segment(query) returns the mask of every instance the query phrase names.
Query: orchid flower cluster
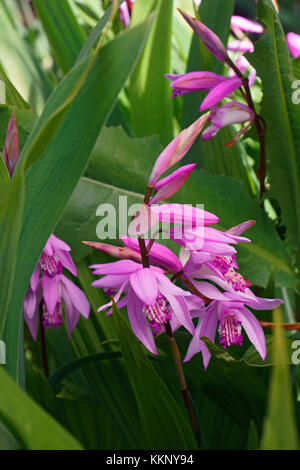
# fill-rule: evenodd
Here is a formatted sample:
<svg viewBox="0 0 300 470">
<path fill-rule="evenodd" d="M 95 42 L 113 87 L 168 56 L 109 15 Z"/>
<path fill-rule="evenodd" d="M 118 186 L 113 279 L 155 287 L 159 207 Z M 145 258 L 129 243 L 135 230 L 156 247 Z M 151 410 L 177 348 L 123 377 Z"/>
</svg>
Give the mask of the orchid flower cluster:
<svg viewBox="0 0 300 470">
<path fill-rule="evenodd" d="M 256 72 L 249 62 L 243 55 L 239 55 L 235 62 L 233 62 L 219 37 L 205 25 L 183 11 L 179 10 L 183 17 L 203 42 L 208 49 L 216 58 L 229 66 L 228 77 L 207 71 L 195 71 L 180 75 L 169 74 L 165 77 L 171 81 L 172 97 L 200 90 L 209 92 L 201 104 L 199 111 L 204 111 L 209 109 L 211 113 L 209 119 L 211 124 L 202 134 L 202 139 L 207 140 L 212 138 L 225 126 L 233 124 L 243 124 L 248 123 L 228 145 L 232 145 L 235 141 L 247 132 L 255 120 L 255 111 L 252 101 L 242 88 L 247 79 L 247 84 L 251 89 L 256 79 Z M 231 16 L 231 28 L 237 39 L 228 43 L 228 50 L 238 53 L 253 52 L 254 46 L 250 39 L 246 36 L 246 32 L 259 34 L 263 32 L 263 26 L 256 22 L 239 16 Z M 224 99 L 229 97 L 239 88 L 247 104 L 232 99 L 221 106 L 217 105 Z M 248 79 L 242 74 L 249 71 Z"/>
<path fill-rule="evenodd" d="M 114 262 L 92 265 L 93 274 L 103 276 L 92 283 L 92 287 L 101 288 L 111 299 L 108 303 L 99 307 L 98 312 L 106 310 L 109 316 L 112 312 L 114 302 L 119 308 L 127 307 L 129 321 L 133 331 L 137 337 L 151 353 L 158 354 L 154 338 L 161 333 L 183 327 L 193 336 L 184 360 L 188 360 L 198 352 L 202 352 L 204 367 L 208 366 L 211 355 L 201 338 L 205 336 L 214 341 L 218 330 L 219 341 L 224 348 L 234 345 L 241 345 L 243 340 L 242 327 L 260 355 L 264 360 L 266 353 L 265 339 L 261 325 L 249 308 L 256 310 L 272 309 L 283 302 L 278 299 L 265 299 L 257 297 L 250 289 L 250 283 L 238 271 L 235 246 L 241 242 L 251 242 L 241 234 L 254 224 L 254 221 L 247 221 L 224 232 L 212 227 L 220 221 L 217 216 L 205 210 L 181 204 L 166 203 L 158 204 L 176 193 L 187 180 L 195 169 L 195 164 L 185 165 L 174 171 L 168 176 L 162 176 L 183 158 L 204 128 L 210 115 L 206 114 L 180 133 L 163 151 L 156 160 L 148 181 L 143 207 L 136 215 L 137 219 L 149 216 L 162 223 L 172 220 L 168 233 L 170 239 L 181 246 L 181 256 L 177 257 L 175 253 L 152 238 L 147 242 L 141 233 L 137 238 L 126 236 L 121 236 L 124 247 L 95 242 L 83 243 L 120 259 Z M 181 286 L 176 285 L 177 280 L 181 282 Z M 197 322 L 196 329 L 193 320 Z"/>
<path fill-rule="evenodd" d="M 31 277 L 30 284 L 25 297 L 23 307 L 24 313 L 24 317 L 33 338 L 37 339 L 38 326 L 40 320 L 43 328 L 57 328 L 61 326 L 62 322 L 62 299 L 64 300 L 67 331 L 70 340 L 72 331 L 79 319 L 81 313 L 85 318 L 89 318 L 90 308 L 89 303 L 84 293 L 67 277 L 61 272 L 65 267 L 72 275 L 77 276 L 77 270 L 69 252 L 72 249 L 63 241 L 51 234 L 45 246 L 38 262 Z M 9 176 L 12 177 L 14 171 L 19 158 L 19 142 L 16 115 L 13 111 L 9 122 L 3 150 L 3 159 L 8 171 Z"/>
</svg>

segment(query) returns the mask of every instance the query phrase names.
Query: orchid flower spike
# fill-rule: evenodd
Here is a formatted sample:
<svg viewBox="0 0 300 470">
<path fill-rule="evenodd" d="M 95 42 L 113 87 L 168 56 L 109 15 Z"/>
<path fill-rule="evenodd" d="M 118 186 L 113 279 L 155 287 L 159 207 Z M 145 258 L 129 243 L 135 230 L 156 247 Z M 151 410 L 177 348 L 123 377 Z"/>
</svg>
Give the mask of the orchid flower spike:
<svg viewBox="0 0 300 470">
<path fill-rule="evenodd" d="M 79 319 L 81 313 L 85 318 L 89 318 L 90 308 L 89 303 L 84 293 L 68 278 L 62 274 L 63 266 L 75 276 L 77 276 L 76 268 L 72 259 L 69 253 L 70 247 L 64 242 L 52 234 L 46 244 L 36 267 L 30 281 L 30 285 L 25 298 L 23 307 L 25 320 L 30 330 L 32 336 L 36 341 L 39 319 L 39 310 L 42 309 L 42 323 L 45 328 L 57 328 L 61 326 L 62 322 L 62 298 L 64 301 L 66 322 L 68 334 L 68 338 L 70 339 L 72 331 Z"/>
<path fill-rule="evenodd" d="M 214 107 L 209 118 L 211 125 L 205 129 L 202 135 L 202 140 L 208 140 L 214 137 L 218 133 L 220 129 L 228 125 L 249 122 L 248 126 L 244 127 L 237 135 L 234 139 L 227 144 L 227 146 L 231 145 L 240 137 L 247 132 L 255 118 L 254 112 L 247 106 L 234 100 L 219 107 Z"/>
<path fill-rule="evenodd" d="M 148 181 L 148 186 L 154 187 L 160 177 L 164 173 L 182 159 L 191 147 L 195 141 L 202 130 L 208 118 L 209 113 L 207 113 L 198 119 L 190 126 L 179 133 L 176 138 L 172 140 L 169 144 L 162 152 L 157 159 L 153 167 L 150 177 Z"/>
<path fill-rule="evenodd" d="M 179 11 L 183 17 L 192 28 L 212 54 L 222 62 L 226 62 L 228 55 L 226 51 L 225 47 L 219 37 L 211 30 L 197 19 L 192 17 L 182 10 L 180 8 Z"/>
</svg>

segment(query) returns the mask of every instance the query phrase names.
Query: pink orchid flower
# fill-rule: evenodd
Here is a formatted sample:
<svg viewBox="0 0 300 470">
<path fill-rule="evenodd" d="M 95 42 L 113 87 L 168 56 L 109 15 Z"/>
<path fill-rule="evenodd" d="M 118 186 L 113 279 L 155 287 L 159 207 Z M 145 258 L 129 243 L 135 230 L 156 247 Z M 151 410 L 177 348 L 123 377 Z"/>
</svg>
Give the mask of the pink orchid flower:
<svg viewBox="0 0 300 470">
<path fill-rule="evenodd" d="M 205 130 L 202 134 L 202 140 L 208 140 L 214 137 L 218 133 L 220 129 L 226 126 L 234 124 L 242 124 L 248 122 L 249 124 L 240 131 L 230 144 L 246 133 L 251 126 L 254 120 L 255 116 L 253 111 L 247 106 L 241 103 L 234 101 L 230 101 L 232 102 L 226 103 L 219 107 L 216 106 L 212 108 L 209 118 L 211 125 L 205 129 Z"/>
<path fill-rule="evenodd" d="M 256 296 L 256 302 L 250 303 L 243 299 L 230 300 L 224 301 L 224 299 L 211 302 L 207 308 L 199 310 L 199 321 L 195 330 L 195 334 L 190 343 L 185 357 L 184 362 L 189 361 L 197 352 L 202 352 L 204 368 L 206 369 L 210 361 L 211 355 L 207 347 L 200 337 L 207 337 L 214 343 L 218 324 L 219 340 L 224 349 L 232 345 L 242 345 L 243 338 L 242 331 L 243 327 L 248 337 L 264 361 L 266 354 L 266 344 L 263 330 L 259 322 L 251 311 L 244 305 L 248 305 L 252 308 L 260 310 L 271 309 L 275 308 L 283 302 L 279 299 L 261 299 Z"/>
<path fill-rule="evenodd" d="M 70 271 L 74 276 L 77 276 L 76 268 L 69 253 L 70 247 L 64 242 L 52 234 L 46 244 L 36 267 L 30 281 L 30 287 L 27 292 L 24 302 L 24 317 L 31 333 L 32 337 L 36 340 L 39 320 L 39 309 L 41 304 L 42 310 L 42 323 L 45 328 L 57 328 L 61 326 L 62 320 L 62 299 L 64 299 L 67 330 L 69 340 L 73 329 L 78 321 L 81 313 L 85 318 L 89 318 L 90 307 L 85 295 L 72 281 L 62 274 L 63 267 Z"/>
<path fill-rule="evenodd" d="M 185 297 L 190 295 L 190 293 L 174 285 L 167 277 L 162 269 L 152 266 L 145 268 L 140 264 L 130 260 L 123 260 L 105 264 L 98 264 L 90 266 L 94 270 L 93 275 L 104 275 L 104 277 L 93 282 L 91 286 L 106 289 L 109 293 L 114 294 L 114 300 L 119 308 L 126 306 L 130 323 L 133 331 L 137 337 L 151 353 L 157 354 L 153 333 L 158 334 L 162 329 L 165 323 L 170 320 L 175 316 L 181 325 L 182 325 L 192 334 L 194 334 L 194 326 L 190 316 Z M 112 301 L 107 304 L 100 307 L 98 311 L 105 310 L 112 306 Z M 120 298 L 124 292 L 126 296 Z"/>
</svg>

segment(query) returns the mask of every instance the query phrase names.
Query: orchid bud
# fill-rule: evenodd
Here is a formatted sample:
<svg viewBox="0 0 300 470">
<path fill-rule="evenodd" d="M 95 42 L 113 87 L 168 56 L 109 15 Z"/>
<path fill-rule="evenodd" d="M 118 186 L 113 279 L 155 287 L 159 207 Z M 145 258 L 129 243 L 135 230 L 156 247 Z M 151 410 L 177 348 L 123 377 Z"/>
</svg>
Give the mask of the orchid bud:
<svg viewBox="0 0 300 470">
<path fill-rule="evenodd" d="M 155 186 L 156 183 L 160 176 L 182 159 L 191 147 L 202 130 L 208 118 L 209 113 L 202 116 L 186 129 L 182 130 L 177 136 L 176 138 L 172 140 L 168 146 L 164 149 L 157 159 L 152 170 L 152 172 L 148 181 L 148 186 Z"/>
<path fill-rule="evenodd" d="M 82 241 L 82 243 L 95 249 L 116 258 L 123 259 L 130 259 L 137 262 L 141 262 L 141 257 L 140 253 L 132 250 L 132 249 L 125 247 L 116 246 L 104 243 L 89 241 Z"/>
<path fill-rule="evenodd" d="M 3 153 L 3 159 L 7 167 L 10 177 L 12 177 L 15 167 L 19 158 L 19 149 L 18 132 L 17 125 L 16 116 L 15 112 L 13 112 L 10 119 L 4 144 Z"/>
<path fill-rule="evenodd" d="M 157 191 L 153 198 L 151 199 L 150 204 L 155 204 L 163 200 L 167 199 L 177 192 L 190 176 L 194 170 L 197 164 L 189 164 L 182 167 L 175 171 L 170 175 L 157 182 L 154 188 Z"/>
<path fill-rule="evenodd" d="M 221 61 L 225 63 L 228 57 L 225 47 L 222 42 L 218 36 L 211 30 L 197 19 L 192 17 L 182 10 L 180 8 L 179 11 L 183 17 L 192 28 L 194 31 L 200 38 L 213 55 Z"/>
</svg>

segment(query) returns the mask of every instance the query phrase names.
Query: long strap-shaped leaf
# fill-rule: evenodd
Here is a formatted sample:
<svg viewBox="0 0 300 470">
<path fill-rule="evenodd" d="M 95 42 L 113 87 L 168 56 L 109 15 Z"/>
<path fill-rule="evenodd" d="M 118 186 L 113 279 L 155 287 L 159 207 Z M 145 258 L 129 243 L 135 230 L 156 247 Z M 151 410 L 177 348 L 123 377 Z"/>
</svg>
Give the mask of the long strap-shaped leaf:
<svg viewBox="0 0 300 470">
<path fill-rule="evenodd" d="M 41 21 L 50 43 L 55 57 L 61 69 L 64 73 L 68 72 L 73 66 L 79 52 L 83 46 L 85 41 L 85 34 L 78 22 L 71 8 L 68 0 L 61 1 L 53 0 L 34 0 L 34 6 Z"/>
<path fill-rule="evenodd" d="M 255 53 L 249 57 L 262 80 L 263 88 L 263 100 L 261 113 L 266 121 L 267 128 L 266 137 L 267 169 L 270 174 L 271 193 L 272 197 L 276 198 L 282 210 L 281 217 L 287 228 L 286 236 L 292 250 L 298 252 L 298 262 L 300 255 L 300 116 L 299 105 L 293 103 L 292 95 L 294 91 L 292 85 L 294 78 L 293 69 L 283 30 L 278 16 L 270 0 L 259 0 L 258 5 L 258 16 L 268 29 L 261 40 L 255 43 Z"/>
<path fill-rule="evenodd" d="M 18 379 L 18 352 L 19 330 L 22 319 L 21 315 L 23 299 L 32 273 L 43 247 L 58 221 L 67 202 L 75 186 L 87 163 L 91 151 L 101 128 L 107 118 L 139 55 L 148 31 L 150 18 L 133 29 L 121 35 L 101 49 L 82 87 L 62 117 L 59 128 L 54 133 L 54 127 L 50 124 L 51 141 L 45 150 L 40 142 L 35 141 L 40 129 L 70 95 L 70 87 L 78 87 L 78 77 L 86 62 L 73 69 L 53 93 L 37 126 L 30 137 L 24 150 L 24 159 L 34 140 L 37 149 L 42 149 L 43 153 L 39 160 L 27 170 L 25 182 L 26 188 L 26 197 L 21 237 L 18 248 L 18 267 L 14 282 L 14 295 L 10 303 L 6 332 L 7 350 L 7 368 L 14 377 Z M 45 129 L 41 134 L 41 141 L 47 137 Z M 16 206 L 12 205 L 9 210 L 14 211 Z"/>
<path fill-rule="evenodd" d="M 162 144 L 167 144 L 172 138 L 172 103 L 170 99 L 170 91 L 167 81 L 163 76 L 170 71 L 173 6 L 173 0 L 157 0 L 156 5 L 156 15 L 151 32 L 140 60 L 130 81 L 130 96 L 133 125 L 133 130 L 137 136 L 158 135 Z M 137 0 L 138 13 L 141 8 L 149 9 L 150 2 L 144 2 L 144 0 Z M 133 13 L 133 21 L 135 18 L 135 7 Z"/>
<path fill-rule="evenodd" d="M 30 450 L 79 450 L 82 448 L 78 441 L 47 413 L 27 395 L 21 389 L 8 375 L 0 366 L 0 422 L 3 421 L 7 428 L 21 445 L 23 449 Z"/>
</svg>

